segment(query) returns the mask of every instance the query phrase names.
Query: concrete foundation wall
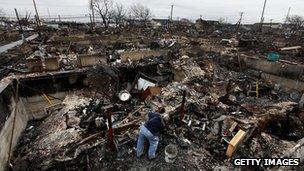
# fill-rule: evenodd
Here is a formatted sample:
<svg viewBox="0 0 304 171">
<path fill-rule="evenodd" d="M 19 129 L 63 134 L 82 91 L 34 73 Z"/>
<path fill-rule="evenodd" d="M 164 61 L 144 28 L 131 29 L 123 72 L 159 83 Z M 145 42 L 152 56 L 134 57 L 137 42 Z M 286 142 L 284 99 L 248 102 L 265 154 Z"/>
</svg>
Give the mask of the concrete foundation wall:
<svg viewBox="0 0 304 171">
<path fill-rule="evenodd" d="M 297 90 L 301 92 L 304 90 L 304 82 L 294 80 L 286 78 L 273 75 L 267 74 L 263 73 L 265 74 L 262 74 L 262 78 L 266 81 L 268 81 L 272 83 L 273 84 L 278 84 L 282 87 L 284 91 Z"/>
<path fill-rule="evenodd" d="M 292 89 L 297 90 L 301 92 L 304 90 L 304 65 L 298 64 L 293 64 L 281 62 L 271 62 L 263 59 L 252 57 L 244 56 L 240 56 L 240 60 L 242 64 L 243 62 L 249 70 L 257 71 L 261 71 L 262 73 L 262 78 L 266 81 L 270 82 L 274 84 L 279 84 L 285 91 L 294 90 Z M 226 66 L 230 66 L 234 63 L 238 63 L 238 58 L 234 56 L 233 57 L 227 58 L 221 58 L 220 60 L 222 65 Z M 255 73 L 254 75 L 258 77 L 259 73 Z"/>
<path fill-rule="evenodd" d="M 123 62 L 129 61 L 127 60 L 129 59 L 133 61 L 136 61 L 147 57 L 156 56 L 160 56 L 168 54 L 166 50 L 145 50 L 143 51 L 139 51 L 125 52 L 121 53 L 121 58 Z"/>
<path fill-rule="evenodd" d="M 28 115 L 25 109 L 24 101 L 21 98 L 18 103 L 13 102 L 12 107 L 13 105 L 13 109 L 11 112 L 10 116 L 5 123 L 0 133 L 0 171 L 6 170 L 5 169 L 8 160 L 10 148 L 10 141 L 12 136 L 12 132 L 14 119 L 15 112 L 16 113 L 15 124 L 14 133 L 13 131 L 12 147 L 11 147 L 13 150 L 17 143 L 19 138 L 26 126 L 29 119 Z"/>
<path fill-rule="evenodd" d="M 280 62 L 272 62 L 265 60 L 257 58 L 245 57 L 241 58 L 243 59 L 247 66 L 253 69 L 262 71 L 266 73 L 283 77 L 291 79 L 301 79 L 304 72 L 304 65 L 296 64 L 292 64 Z"/>
<path fill-rule="evenodd" d="M 33 119 L 37 119 L 41 118 L 45 116 L 45 108 L 50 106 L 50 103 L 46 100 L 44 96 L 38 95 L 31 97 L 24 98 L 19 98 L 19 103 L 15 104 L 14 100 L 12 100 L 12 109 L 10 113 L 10 117 L 6 121 L 0 133 L 0 171 L 5 170 L 7 163 L 9 155 L 10 141 L 12 134 L 13 125 L 14 117 L 14 112 L 15 114 L 14 108 L 16 108 L 16 117 L 12 143 L 12 152 L 14 149 L 18 142 L 19 138 L 26 127 L 28 121 Z M 65 97 L 66 93 L 64 92 L 60 92 L 58 93 L 50 95 L 61 99 Z M 57 104 L 62 102 L 60 100 L 50 98 L 51 104 Z"/>
<path fill-rule="evenodd" d="M 78 66 L 81 67 L 86 67 L 96 65 L 99 63 L 106 63 L 106 58 L 100 54 L 94 54 L 92 55 L 79 55 L 78 58 Z"/>
</svg>

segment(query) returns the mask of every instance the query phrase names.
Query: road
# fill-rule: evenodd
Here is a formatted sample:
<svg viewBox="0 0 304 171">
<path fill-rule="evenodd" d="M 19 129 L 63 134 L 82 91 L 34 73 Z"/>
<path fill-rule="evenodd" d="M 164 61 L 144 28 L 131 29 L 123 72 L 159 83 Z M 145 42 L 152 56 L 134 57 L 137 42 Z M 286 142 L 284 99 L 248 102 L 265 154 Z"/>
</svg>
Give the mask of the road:
<svg viewBox="0 0 304 171">
<path fill-rule="evenodd" d="M 23 44 L 23 41 L 21 40 L 17 40 L 19 41 L 16 41 L 6 45 L 0 47 L 0 54 L 7 51 L 7 50 L 11 49 L 15 47 Z M 32 35 L 26 38 L 27 41 L 33 40 L 37 38 L 38 36 L 38 34 L 33 34 L 35 35 Z"/>
</svg>

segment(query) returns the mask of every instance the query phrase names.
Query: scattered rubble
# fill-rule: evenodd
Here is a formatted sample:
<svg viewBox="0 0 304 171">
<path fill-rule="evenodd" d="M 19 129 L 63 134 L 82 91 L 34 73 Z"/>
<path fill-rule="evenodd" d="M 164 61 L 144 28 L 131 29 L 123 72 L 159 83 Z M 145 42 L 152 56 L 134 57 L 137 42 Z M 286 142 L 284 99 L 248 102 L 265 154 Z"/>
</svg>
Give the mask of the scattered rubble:
<svg viewBox="0 0 304 171">
<path fill-rule="evenodd" d="M 6 66 L 0 76 L 14 75 L 16 79 L 14 85 L 25 84 L 24 79 L 30 83 L 31 91 L 49 104 L 42 107 L 44 114 L 42 118 L 32 118 L 21 136 L 10 160 L 10 168 L 14 170 L 157 170 L 223 170 L 244 169 L 233 166 L 232 160 L 236 158 L 277 158 L 287 155 L 286 152 L 301 143 L 304 135 L 303 104 L 303 78 L 298 69 L 304 69 L 299 58 L 285 62 L 291 53 L 301 54 L 302 47 L 292 44 L 288 47 L 280 47 L 279 51 L 285 51 L 276 62 L 267 61 L 266 56 L 269 52 L 268 46 L 272 46 L 270 38 L 262 38 L 257 35 L 232 36 L 228 31 L 215 30 L 202 34 L 206 39 L 198 38 L 199 31 L 191 28 L 187 32 L 168 36 L 165 31 L 153 34 L 143 29 L 136 33 L 122 32 L 120 36 L 104 33 L 86 34 L 80 30 L 61 31 L 51 32 L 38 40 L 27 42 L 19 48 L 5 53 L 12 58 L 0 66 Z M 161 137 L 156 160 L 150 161 L 146 158 L 137 159 L 135 155 L 135 147 L 139 126 L 145 122 L 147 112 L 163 106 L 171 119 Z M 292 79 L 298 83 L 290 89 L 284 89 L 283 82 L 285 78 Z M 35 95 L 25 92 L 20 93 L 22 99 L 29 101 Z M 258 166 L 247 170 L 276 170 L 272 167 Z M 168 152 L 173 155 L 174 161 L 167 159 Z M 270 79 L 269 75 L 278 76 L 280 80 Z M 56 93 L 62 93 L 63 99 L 57 98 Z M 59 104 L 52 104 L 54 99 L 59 100 Z M 73 71 L 82 72 L 82 76 L 77 75 Z M 299 156 L 291 152 L 289 156 Z M 17 60 L 21 54 L 25 57 Z M 288 70 L 297 67 L 297 71 Z M 41 84 L 36 84 L 41 78 Z"/>
</svg>

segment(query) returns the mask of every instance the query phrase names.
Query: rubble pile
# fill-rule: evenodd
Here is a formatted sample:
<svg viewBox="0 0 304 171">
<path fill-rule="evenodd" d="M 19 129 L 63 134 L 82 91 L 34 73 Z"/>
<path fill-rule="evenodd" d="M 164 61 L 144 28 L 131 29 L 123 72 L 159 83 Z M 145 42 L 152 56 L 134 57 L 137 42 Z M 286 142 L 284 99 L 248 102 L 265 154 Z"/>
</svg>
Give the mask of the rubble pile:
<svg viewBox="0 0 304 171">
<path fill-rule="evenodd" d="M 155 29 L 138 26 L 106 29 L 86 25 L 78 26 L 77 24 L 57 30 L 41 30 L 40 36 L 35 40 L 26 42 L 18 48 L 12 49 L 0 55 L 0 77 L 11 75 L 28 80 L 31 93 L 25 91 L 19 94 L 30 102 L 31 98 L 40 99 L 48 105 L 42 107 L 43 117 L 29 122 L 9 162 L 9 167 L 13 170 L 224 170 L 245 169 L 234 166 L 232 160 L 238 158 L 280 158 L 287 155 L 287 151 L 303 146 L 304 129 L 303 110 L 304 101 L 303 88 L 303 41 L 280 33 L 260 33 L 246 26 L 222 25 L 211 26 L 209 22 L 199 19 L 195 25 L 173 22 L 170 30 L 162 28 Z M 163 106 L 170 118 L 165 131 L 161 134 L 156 159 L 151 161 L 146 158 L 136 158 L 135 151 L 139 128 L 146 121 L 148 112 L 156 110 Z M 177 154 L 172 164 L 165 160 L 167 145 L 177 147 Z M 277 170 L 273 167 L 258 166 L 247 170 Z M 60 104 L 52 104 L 54 98 Z M 48 80 L 40 84 L 35 84 L 42 80 Z M 289 156 L 298 155 L 291 151 Z M 19 84 L 20 79 L 11 84 Z M 62 94 L 63 98 L 56 98 Z"/>
<path fill-rule="evenodd" d="M 90 169 L 98 169 L 102 168 L 122 170 L 136 168 L 151 168 L 156 169 L 161 167 L 171 169 L 187 170 L 191 168 L 195 170 L 206 169 L 232 168 L 233 164 L 227 160 L 227 155 L 232 158 L 243 157 L 247 158 L 268 157 L 272 158 L 282 156 L 284 151 L 294 146 L 296 141 L 303 137 L 303 123 L 298 119 L 297 108 L 297 103 L 272 89 L 270 85 L 263 81 L 259 80 L 259 97 L 253 91 L 257 78 L 248 74 L 228 70 L 213 62 L 208 59 L 198 61 L 184 56 L 177 60 L 169 62 L 172 70 L 182 74 L 175 74 L 173 82 L 163 86 L 158 94 L 151 95 L 143 101 L 134 97 L 130 101 L 122 102 L 117 98 L 107 96 L 104 89 L 99 89 L 99 93 L 91 93 L 87 97 L 82 92 L 82 96 L 68 95 L 63 102 L 64 107 L 34 124 L 30 123 L 18 146 L 13 164 L 16 170 L 21 167 L 25 167 L 29 169 L 53 169 L 68 168 L 73 171 L 77 168 Z M 139 127 L 145 120 L 146 114 L 149 110 L 153 110 L 161 106 L 165 107 L 166 111 L 171 117 L 164 134 L 160 136 L 159 155 L 155 162 L 143 161 L 135 158 L 134 151 Z M 178 153 L 177 162 L 171 166 L 162 159 L 164 148 L 171 143 L 178 145 Z M 108 117 L 110 107 L 111 109 L 111 118 L 115 136 L 115 141 L 117 152 L 114 156 L 108 148 L 107 132 L 109 128 Z M 244 136 L 238 145 L 233 147 L 233 153 L 228 152 L 231 140 L 241 132 Z M 291 128 L 286 132 L 282 132 L 287 122 Z M 95 90 L 96 84 L 91 84 L 90 91 Z M 283 97 L 274 99 L 277 95 Z"/>
</svg>

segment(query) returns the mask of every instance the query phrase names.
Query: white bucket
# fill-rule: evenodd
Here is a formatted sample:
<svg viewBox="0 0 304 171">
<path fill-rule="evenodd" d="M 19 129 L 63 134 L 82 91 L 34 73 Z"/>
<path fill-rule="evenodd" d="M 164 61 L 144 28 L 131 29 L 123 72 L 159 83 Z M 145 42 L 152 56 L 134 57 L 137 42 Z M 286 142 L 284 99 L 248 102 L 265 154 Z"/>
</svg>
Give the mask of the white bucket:
<svg viewBox="0 0 304 171">
<path fill-rule="evenodd" d="M 169 145 L 165 147 L 165 161 L 168 163 L 173 163 L 175 161 L 178 151 L 177 146 L 172 144 L 169 144 Z"/>
<path fill-rule="evenodd" d="M 128 101 L 129 99 L 130 101 L 131 95 L 127 90 L 124 90 L 120 92 L 119 95 L 118 94 L 120 100 L 124 102 Z"/>
</svg>

